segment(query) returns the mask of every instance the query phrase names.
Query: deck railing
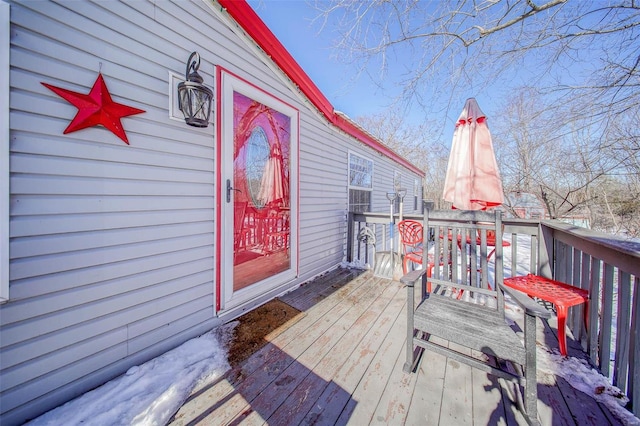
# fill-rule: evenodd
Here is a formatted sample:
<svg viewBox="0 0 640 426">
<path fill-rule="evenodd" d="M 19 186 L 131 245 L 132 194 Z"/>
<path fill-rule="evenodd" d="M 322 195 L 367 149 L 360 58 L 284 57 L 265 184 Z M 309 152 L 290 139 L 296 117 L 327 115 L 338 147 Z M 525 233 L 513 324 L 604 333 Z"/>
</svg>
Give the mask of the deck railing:
<svg viewBox="0 0 640 426">
<path fill-rule="evenodd" d="M 629 397 L 631 410 L 640 417 L 640 244 L 554 220 L 537 221 L 503 218 L 505 240 L 510 242 L 510 247 L 505 247 L 505 277 L 525 274 L 531 272 L 589 290 L 590 298 L 586 328 L 583 319 L 583 306 L 573 307 L 567 320 L 567 325 L 594 365 Z M 378 213 L 351 213 L 349 217 L 347 244 L 347 261 L 373 265 L 375 252 L 390 251 L 390 214 Z M 405 219 L 422 220 L 422 215 L 404 215 Z M 399 243 L 396 232 L 394 236 L 393 247 L 397 254 Z M 370 231 L 362 232 L 366 225 Z M 394 224 L 400 219 L 395 215 Z"/>
</svg>

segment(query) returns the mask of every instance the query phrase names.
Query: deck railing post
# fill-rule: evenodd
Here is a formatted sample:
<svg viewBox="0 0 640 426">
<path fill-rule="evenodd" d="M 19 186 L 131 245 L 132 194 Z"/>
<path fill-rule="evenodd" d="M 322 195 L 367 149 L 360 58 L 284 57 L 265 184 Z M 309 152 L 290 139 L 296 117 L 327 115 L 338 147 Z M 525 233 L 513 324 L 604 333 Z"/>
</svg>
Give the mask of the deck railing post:
<svg viewBox="0 0 640 426">
<path fill-rule="evenodd" d="M 554 245 L 553 240 L 553 230 L 542 223 L 539 225 L 538 258 L 539 259 L 538 266 L 538 270 L 537 274 L 546 278 L 553 278 L 553 249 Z"/>
<path fill-rule="evenodd" d="M 640 277 L 636 276 L 634 280 L 631 323 L 629 359 L 629 386 L 627 394 L 631 401 L 634 415 L 640 416 Z"/>
<path fill-rule="evenodd" d="M 536 317 L 529 314 L 524 314 L 525 325 L 525 338 L 529 340 L 525 344 L 525 348 L 534 348 L 534 350 L 528 350 L 526 354 L 525 377 L 525 390 L 524 401 L 525 409 L 529 418 L 532 423 L 537 421 L 537 407 L 538 399 L 537 395 L 536 362 L 536 341 Z"/>
<path fill-rule="evenodd" d="M 589 293 L 589 318 L 588 329 L 589 333 L 588 344 L 588 353 L 590 358 L 594 365 L 598 365 L 598 335 L 598 329 L 600 306 L 600 302 L 601 282 L 600 278 L 601 274 L 601 262 L 597 259 L 592 257 L 591 262 L 591 267 Z"/>
<path fill-rule="evenodd" d="M 589 321 L 588 316 L 591 299 L 588 304 L 580 307 L 580 314 L 578 319 L 580 330 L 581 330 L 579 339 L 584 350 L 588 350 L 589 346 L 589 334 L 590 328 L 588 327 Z M 587 253 L 581 252 L 580 288 L 590 291 L 590 276 L 591 258 Z"/>
<path fill-rule="evenodd" d="M 614 267 L 606 262 L 604 268 L 602 291 L 602 307 L 600 321 L 599 352 L 599 366 L 603 375 L 608 377 L 610 372 L 611 339 L 612 331 L 613 303 L 613 295 Z"/>
<path fill-rule="evenodd" d="M 353 212 L 347 212 L 347 234 L 346 257 L 346 262 L 353 262 L 353 254 L 354 224 L 355 216 Z"/>
<path fill-rule="evenodd" d="M 616 333 L 616 341 L 615 364 L 613 374 L 613 383 L 625 393 L 627 390 L 627 382 L 629 354 L 629 342 L 631 310 L 630 311 L 631 291 L 631 277 L 628 273 L 618 270 L 617 314 Z"/>
<path fill-rule="evenodd" d="M 405 353 L 406 357 L 403 369 L 404 372 L 408 373 L 412 371 L 414 367 L 413 362 L 413 340 L 414 330 L 413 319 L 414 301 L 415 295 L 414 291 L 415 285 L 415 281 L 410 283 L 406 283 L 407 287 L 407 331 Z"/>
</svg>

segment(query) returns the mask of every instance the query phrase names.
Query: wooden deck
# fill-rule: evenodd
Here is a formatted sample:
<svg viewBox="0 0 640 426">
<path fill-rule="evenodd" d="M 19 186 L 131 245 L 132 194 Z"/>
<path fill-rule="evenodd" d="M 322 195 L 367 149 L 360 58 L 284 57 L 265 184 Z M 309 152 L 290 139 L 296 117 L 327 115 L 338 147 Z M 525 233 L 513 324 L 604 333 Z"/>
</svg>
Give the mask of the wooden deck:
<svg viewBox="0 0 640 426">
<path fill-rule="evenodd" d="M 339 269 L 316 279 L 280 299 L 304 312 L 278 330 L 269 343 L 244 362 L 231 370 L 220 380 L 194 392 L 173 419 L 175 425 L 269 424 L 278 425 L 317 424 L 321 425 L 368 424 L 407 425 L 518 425 L 527 423 L 515 406 L 516 394 L 513 385 L 434 353 L 425 352 L 415 374 L 403 374 L 406 314 L 405 309 L 406 290 L 400 283 L 375 277 L 371 273 Z M 543 425 L 596 425 L 619 424 L 607 409 L 585 394 L 574 389 L 561 378 L 543 377 L 539 374 L 539 417 Z M 538 322 L 538 343 L 557 347 L 554 325 Z M 568 345 L 571 356 L 578 353 L 568 334 Z"/>
</svg>

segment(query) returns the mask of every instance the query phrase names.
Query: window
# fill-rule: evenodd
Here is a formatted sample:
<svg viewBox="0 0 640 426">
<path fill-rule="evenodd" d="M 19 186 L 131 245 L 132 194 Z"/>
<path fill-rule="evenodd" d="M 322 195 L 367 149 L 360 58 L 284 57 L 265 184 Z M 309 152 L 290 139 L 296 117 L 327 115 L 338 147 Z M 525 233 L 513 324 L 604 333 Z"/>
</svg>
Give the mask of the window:
<svg viewBox="0 0 640 426">
<path fill-rule="evenodd" d="M 10 7 L 8 3 L 0 0 L 0 93 L 8 94 L 0 97 L 0 172 L 3 176 L 0 176 L 0 303 L 6 302 L 9 298 L 9 275 L 8 270 L 9 260 L 9 176 L 9 78 L 10 64 L 9 60 L 10 38 Z"/>
<path fill-rule="evenodd" d="M 414 182 L 414 211 L 418 210 L 419 203 L 420 187 L 419 179 L 415 179 Z"/>
<path fill-rule="evenodd" d="M 355 154 L 349 152 L 349 211 L 359 213 L 371 210 L 371 199 L 373 176 L 373 161 Z"/>
</svg>

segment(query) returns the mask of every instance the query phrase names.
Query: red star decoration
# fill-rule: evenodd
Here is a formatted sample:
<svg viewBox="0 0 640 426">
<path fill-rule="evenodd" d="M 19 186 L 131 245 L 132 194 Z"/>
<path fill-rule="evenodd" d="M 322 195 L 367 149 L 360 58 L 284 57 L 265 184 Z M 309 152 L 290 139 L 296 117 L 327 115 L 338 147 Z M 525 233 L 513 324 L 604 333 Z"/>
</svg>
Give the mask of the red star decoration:
<svg viewBox="0 0 640 426">
<path fill-rule="evenodd" d="M 63 133 L 65 134 L 91 127 L 97 125 L 101 125 L 110 130 L 127 144 L 129 144 L 128 140 L 120 119 L 123 117 L 129 116 L 145 112 L 146 111 L 114 102 L 111 97 L 101 73 L 100 72 L 91 90 L 87 95 L 56 87 L 42 82 L 43 85 L 73 105 L 78 108 L 78 112 Z"/>
</svg>

